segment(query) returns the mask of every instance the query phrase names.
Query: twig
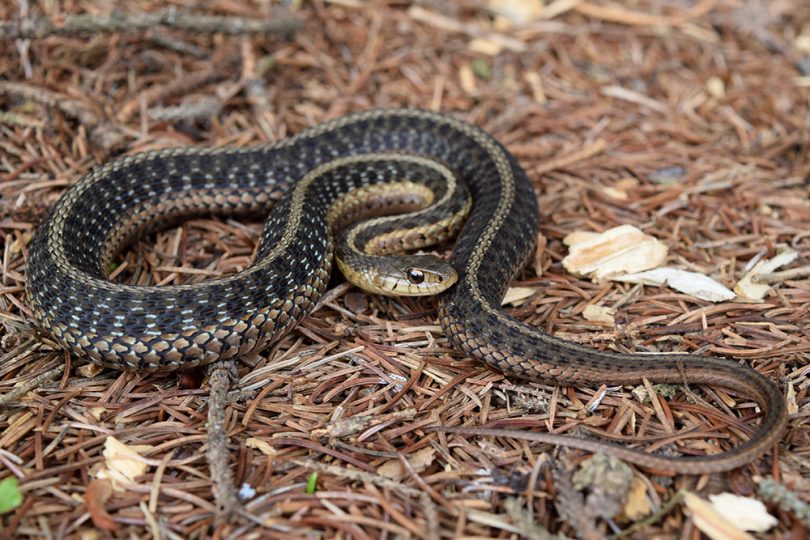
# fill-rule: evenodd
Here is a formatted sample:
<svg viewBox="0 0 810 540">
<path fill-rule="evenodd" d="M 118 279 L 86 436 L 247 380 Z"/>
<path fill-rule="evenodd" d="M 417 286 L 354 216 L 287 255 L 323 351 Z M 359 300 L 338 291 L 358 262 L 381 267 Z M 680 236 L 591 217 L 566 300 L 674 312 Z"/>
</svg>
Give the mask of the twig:
<svg viewBox="0 0 810 540">
<path fill-rule="evenodd" d="M 143 102 L 148 105 L 174 96 L 191 94 L 196 89 L 210 82 L 226 78 L 228 71 L 228 60 L 213 63 L 210 68 L 202 72 L 194 73 L 176 79 L 168 83 L 154 86 L 146 90 L 124 104 L 116 116 L 118 121 L 124 123 L 129 121 L 140 108 Z"/>
<path fill-rule="evenodd" d="M 26 84 L 0 81 L 0 95 L 4 94 L 32 101 L 50 107 L 57 108 L 70 117 L 74 118 L 87 128 L 93 141 L 104 149 L 108 151 L 121 145 L 127 135 L 128 128 L 108 122 L 82 101 L 36 86 Z"/>
<path fill-rule="evenodd" d="M 15 401 L 34 389 L 61 376 L 65 368 L 65 364 L 61 364 L 56 367 L 26 381 L 17 387 L 5 394 L 0 396 L 0 404 L 9 403 Z"/>
<path fill-rule="evenodd" d="M 153 43 L 161 47 L 177 52 L 181 54 L 198 58 L 204 58 L 208 56 L 208 52 L 204 49 L 195 45 L 160 32 L 152 32 L 147 36 Z"/>
<path fill-rule="evenodd" d="M 756 283 L 767 284 L 780 283 L 788 280 L 804 278 L 810 276 L 810 266 L 803 266 L 801 267 L 795 268 L 777 272 L 764 273 L 753 276 L 752 280 Z"/>
<path fill-rule="evenodd" d="M 222 105 L 219 99 L 212 97 L 206 97 L 196 101 L 175 106 L 159 107 L 153 107 L 148 110 L 149 118 L 160 121 L 190 121 L 210 118 L 217 115 L 221 111 Z"/>
<path fill-rule="evenodd" d="M 207 424 L 208 444 L 206 455 L 208 461 L 216 507 L 216 514 L 215 518 L 218 523 L 224 523 L 237 513 L 241 507 L 234 484 L 233 475 L 229 465 L 228 438 L 224 423 L 227 396 L 231 381 L 236 379 L 236 364 L 232 361 L 214 363 L 209 373 L 209 380 L 210 388 Z"/>
<path fill-rule="evenodd" d="M 88 105 L 76 99 L 72 99 L 65 95 L 54 92 L 41 87 L 22 83 L 0 81 L 0 93 L 28 100 L 48 106 L 57 108 L 69 116 L 76 119 L 85 126 L 96 126 L 102 121 L 98 114 L 90 109 Z"/>
<path fill-rule="evenodd" d="M 101 16 L 84 14 L 67 16 L 58 24 L 44 18 L 32 18 L 0 23 L 0 38 L 8 39 L 31 38 L 35 39 L 53 35 L 72 35 L 103 32 L 118 33 L 130 33 L 151 30 L 158 26 L 192 32 L 211 33 L 222 33 L 231 35 L 276 33 L 287 34 L 295 31 L 302 25 L 300 20 L 293 18 L 282 18 L 266 20 L 227 16 L 205 15 L 183 12 L 172 8 L 151 13 L 137 13 L 131 14 L 115 12 L 107 16 Z"/>
</svg>

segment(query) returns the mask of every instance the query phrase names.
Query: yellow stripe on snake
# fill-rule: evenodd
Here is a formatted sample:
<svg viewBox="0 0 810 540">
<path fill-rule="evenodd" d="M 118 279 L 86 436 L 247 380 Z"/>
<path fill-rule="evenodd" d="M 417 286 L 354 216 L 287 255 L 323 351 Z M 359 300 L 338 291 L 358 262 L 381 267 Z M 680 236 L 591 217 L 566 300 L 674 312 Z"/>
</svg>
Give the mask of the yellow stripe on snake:
<svg viewBox="0 0 810 540">
<path fill-rule="evenodd" d="M 443 114 L 414 110 L 381 110 L 354 114 L 320 125 L 278 143 L 254 148 L 174 149 L 143 153 L 108 163 L 81 180 L 61 197 L 31 244 L 26 290 L 37 325 L 69 351 L 113 368 L 138 370 L 183 369 L 256 351 L 279 339 L 312 310 L 328 282 L 335 249 L 339 267 L 364 288 L 390 294 L 420 294 L 444 290 L 439 297 L 439 322 L 453 346 L 510 376 L 560 385 L 638 385 L 644 377 L 654 382 L 716 384 L 757 402 L 767 412 L 752 438 L 715 455 L 670 458 L 595 440 L 532 432 L 533 440 L 612 454 L 641 466 L 690 474 L 724 471 L 751 462 L 779 441 L 787 425 L 786 407 L 777 386 L 755 371 L 732 360 L 680 354 L 622 354 L 593 350 L 547 334 L 510 317 L 499 306 L 506 287 L 533 252 L 539 217 L 535 194 L 523 171 L 506 149 L 481 129 Z M 200 214 L 234 215 L 264 211 L 276 199 L 252 265 L 233 276 L 197 284 L 161 287 L 129 286 L 110 282 L 106 276 L 114 255 L 128 241 L 145 230 Z M 456 233 L 469 210 L 448 265 L 433 256 L 389 256 L 390 252 L 427 246 Z M 348 225 L 361 216 L 386 214 L 390 211 L 412 212 Z M 504 432 L 470 427 L 464 433 L 500 435 Z"/>
</svg>

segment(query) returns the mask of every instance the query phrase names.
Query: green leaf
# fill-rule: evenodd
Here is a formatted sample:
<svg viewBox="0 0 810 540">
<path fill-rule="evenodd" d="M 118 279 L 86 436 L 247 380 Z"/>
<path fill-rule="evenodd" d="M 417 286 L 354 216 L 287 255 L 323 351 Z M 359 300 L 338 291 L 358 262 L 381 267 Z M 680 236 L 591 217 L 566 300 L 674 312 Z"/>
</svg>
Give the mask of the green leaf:
<svg viewBox="0 0 810 540">
<path fill-rule="evenodd" d="M 317 476 L 317 472 L 313 472 L 309 477 L 307 482 L 306 491 L 307 494 L 313 494 L 316 490 Z"/>
<path fill-rule="evenodd" d="M 22 505 L 23 497 L 19 490 L 18 478 L 11 476 L 0 481 L 0 514 L 7 513 Z"/>
<path fill-rule="evenodd" d="M 472 61 L 471 66 L 473 72 L 478 78 L 484 80 L 488 80 L 492 78 L 491 69 L 489 63 L 485 59 L 481 58 L 477 58 Z"/>
</svg>

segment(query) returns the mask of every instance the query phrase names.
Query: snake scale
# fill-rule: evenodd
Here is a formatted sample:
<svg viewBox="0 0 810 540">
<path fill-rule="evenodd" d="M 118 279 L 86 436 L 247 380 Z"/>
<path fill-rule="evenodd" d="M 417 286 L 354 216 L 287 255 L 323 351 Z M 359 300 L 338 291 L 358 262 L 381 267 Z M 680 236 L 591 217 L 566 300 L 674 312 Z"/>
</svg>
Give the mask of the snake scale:
<svg viewBox="0 0 810 540">
<path fill-rule="evenodd" d="M 278 339 L 311 311 L 326 287 L 332 265 L 333 244 L 326 217 L 319 215 L 349 204 L 351 188 L 372 189 L 388 183 L 421 185 L 422 177 L 454 175 L 468 188 L 473 202 L 449 261 L 458 281 L 439 296 L 439 322 L 452 346 L 511 376 L 560 385 L 638 385 L 644 377 L 656 382 L 715 384 L 754 401 L 766 411 L 757 430 L 748 440 L 712 455 L 671 458 L 601 441 L 544 433 L 530 433 L 533 440 L 609 453 L 647 468 L 691 474 L 726 471 L 751 462 L 779 441 L 786 428 L 787 411 L 779 389 L 756 371 L 729 359 L 677 354 L 624 354 L 593 350 L 555 337 L 513 319 L 499 305 L 509 283 L 533 252 L 540 219 L 535 194 L 527 176 L 510 153 L 483 130 L 447 115 L 425 111 L 396 109 L 359 112 L 316 126 L 283 141 L 256 148 L 174 149 L 148 152 L 109 162 L 82 179 L 62 196 L 36 234 L 30 249 L 27 290 L 36 324 L 63 347 L 93 361 L 121 369 L 147 370 L 188 368 L 257 350 Z M 112 257 L 121 246 L 144 229 L 202 213 L 228 214 L 260 211 L 277 198 L 251 267 L 233 276 L 197 284 L 162 287 L 134 287 L 110 282 L 105 276 Z M 458 229 L 464 204 L 456 204 L 438 223 L 445 230 Z M 402 228 L 407 216 L 390 220 L 389 241 Z M 497 435 L 505 432 L 469 427 L 464 433 Z M 433 233 L 426 228 L 418 235 L 427 246 Z M 408 209 L 424 207 L 401 203 L 392 204 Z M 294 187 L 312 181 L 307 190 Z M 437 428 L 448 433 L 460 428 Z"/>
</svg>

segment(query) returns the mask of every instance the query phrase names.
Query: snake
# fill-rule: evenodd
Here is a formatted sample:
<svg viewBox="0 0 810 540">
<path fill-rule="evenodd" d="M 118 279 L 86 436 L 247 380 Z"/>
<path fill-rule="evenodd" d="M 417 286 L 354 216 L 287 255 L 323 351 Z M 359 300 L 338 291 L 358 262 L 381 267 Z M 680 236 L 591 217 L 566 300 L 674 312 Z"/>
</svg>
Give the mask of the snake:
<svg viewBox="0 0 810 540">
<path fill-rule="evenodd" d="M 92 171 L 63 193 L 34 235 L 28 257 L 26 289 L 35 326 L 67 351 L 115 369 L 142 371 L 185 369 L 258 351 L 277 341 L 310 313 L 328 286 L 334 259 L 347 276 L 372 292 L 387 294 L 438 294 L 438 321 L 452 348 L 512 377 L 560 386 L 636 385 L 645 381 L 719 386 L 755 402 L 763 412 L 758 426 L 748 439 L 705 455 L 666 456 L 602 440 L 542 432 L 527 432 L 531 440 L 610 454 L 648 469 L 685 474 L 726 472 L 752 462 L 778 443 L 786 430 L 787 410 L 778 386 L 757 371 L 732 359 L 680 353 L 629 354 L 589 348 L 557 337 L 511 317 L 500 304 L 507 287 L 534 254 L 541 219 L 534 187 L 514 156 L 485 130 L 448 114 L 416 109 L 382 109 L 354 113 L 308 128 L 289 138 L 256 147 L 178 148 L 152 150 L 109 161 Z M 115 253 L 143 232 L 196 215 L 266 214 L 272 206 L 251 264 L 235 274 L 198 283 L 167 286 L 139 286 L 116 283 L 107 278 Z M 448 261 L 429 254 L 395 254 L 399 250 L 419 249 L 457 236 Z M 468 426 L 436 426 L 434 431 L 511 437 L 512 430 Z"/>
</svg>

